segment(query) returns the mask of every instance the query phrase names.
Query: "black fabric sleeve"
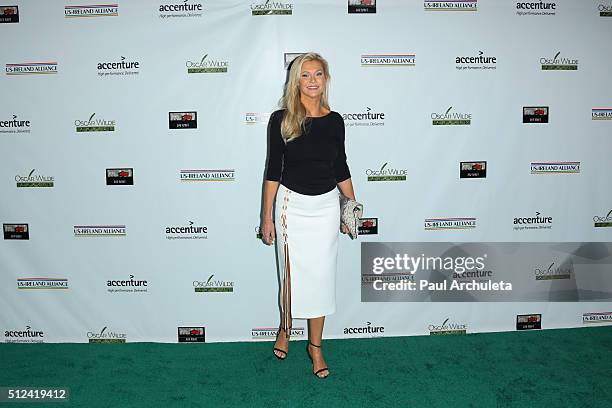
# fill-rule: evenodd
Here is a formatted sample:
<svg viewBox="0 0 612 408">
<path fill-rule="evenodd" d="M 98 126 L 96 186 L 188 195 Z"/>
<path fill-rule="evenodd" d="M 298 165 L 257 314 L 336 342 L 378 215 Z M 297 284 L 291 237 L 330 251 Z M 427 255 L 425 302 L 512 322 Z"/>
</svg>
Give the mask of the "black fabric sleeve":
<svg viewBox="0 0 612 408">
<path fill-rule="evenodd" d="M 338 125 L 338 136 L 339 134 L 338 143 L 338 155 L 334 163 L 334 171 L 337 184 L 350 178 L 351 176 L 346 160 L 347 159 L 345 151 L 345 128 L 344 121 L 340 115 L 338 115 L 339 120 Z"/>
<path fill-rule="evenodd" d="M 285 143 L 281 135 L 280 127 L 282 119 L 282 111 L 275 111 L 270 117 L 268 125 L 268 151 L 265 174 L 265 179 L 271 181 L 280 181 L 281 177 L 284 151 L 285 147 Z"/>
</svg>

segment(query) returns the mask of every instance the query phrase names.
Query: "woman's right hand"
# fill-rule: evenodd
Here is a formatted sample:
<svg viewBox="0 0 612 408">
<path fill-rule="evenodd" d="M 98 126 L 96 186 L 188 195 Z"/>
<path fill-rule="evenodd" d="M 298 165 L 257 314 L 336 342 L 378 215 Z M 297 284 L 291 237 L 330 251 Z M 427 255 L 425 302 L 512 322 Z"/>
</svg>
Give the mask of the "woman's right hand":
<svg viewBox="0 0 612 408">
<path fill-rule="evenodd" d="M 271 219 L 267 220 L 264 220 L 261 229 L 262 239 L 266 245 L 271 245 L 274 243 L 275 237 L 275 231 L 274 224 Z"/>
</svg>

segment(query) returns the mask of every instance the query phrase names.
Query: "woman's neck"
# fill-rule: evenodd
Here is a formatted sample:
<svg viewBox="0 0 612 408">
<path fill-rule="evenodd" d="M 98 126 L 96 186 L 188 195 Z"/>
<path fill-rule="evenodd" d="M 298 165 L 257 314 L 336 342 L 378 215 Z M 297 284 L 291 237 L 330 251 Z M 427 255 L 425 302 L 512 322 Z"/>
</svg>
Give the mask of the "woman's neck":
<svg viewBox="0 0 612 408">
<path fill-rule="evenodd" d="M 304 107 L 306 111 L 306 116 L 312 117 L 323 116 L 329 112 L 326 109 L 322 107 L 320 98 L 316 99 L 306 97 L 302 96 L 301 98 L 301 102 Z"/>
</svg>

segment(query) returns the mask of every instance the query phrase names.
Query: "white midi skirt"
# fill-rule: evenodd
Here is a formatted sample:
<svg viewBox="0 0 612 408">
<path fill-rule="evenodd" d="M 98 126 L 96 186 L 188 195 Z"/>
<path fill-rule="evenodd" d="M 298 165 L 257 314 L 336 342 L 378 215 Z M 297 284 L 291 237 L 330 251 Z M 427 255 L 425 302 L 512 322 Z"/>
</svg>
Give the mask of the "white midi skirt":
<svg viewBox="0 0 612 408">
<path fill-rule="evenodd" d="M 288 330 L 287 323 L 290 318 L 305 319 L 319 317 L 334 313 L 336 309 L 335 300 L 335 288 L 340 221 L 339 194 L 338 189 L 316 196 L 304 195 L 291 190 L 280 184 L 276 198 L 275 221 L 277 237 L 276 241 L 279 261 L 280 289 L 281 327 Z"/>
</svg>

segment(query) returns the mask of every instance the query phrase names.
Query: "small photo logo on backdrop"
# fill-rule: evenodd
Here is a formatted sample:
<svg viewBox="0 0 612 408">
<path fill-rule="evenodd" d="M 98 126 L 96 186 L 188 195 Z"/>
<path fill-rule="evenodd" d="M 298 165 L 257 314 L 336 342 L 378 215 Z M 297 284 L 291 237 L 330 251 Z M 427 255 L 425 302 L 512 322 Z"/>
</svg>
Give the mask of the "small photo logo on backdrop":
<svg viewBox="0 0 612 408">
<path fill-rule="evenodd" d="M 534 271 L 535 281 L 547 280 L 567 280 L 572 279 L 573 271 L 573 265 L 570 260 L 569 262 L 565 261 L 562 265 L 556 266 L 554 262 L 547 266 L 540 266 L 535 268 Z"/>
<path fill-rule="evenodd" d="M 118 4 L 107 4 L 103 5 L 75 5 L 65 6 L 65 18 L 95 17 L 107 17 L 118 16 Z"/>
<path fill-rule="evenodd" d="M 592 120 L 612 120 L 612 108 L 593 108 L 592 111 Z"/>
<path fill-rule="evenodd" d="M 345 327 L 343 331 L 344 335 L 363 334 L 367 334 L 373 337 L 377 335 L 383 335 L 385 330 L 385 326 L 373 326 L 371 322 L 367 321 L 365 326 L 352 327 Z"/>
<path fill-rule="evenodd" d="M 69 289 L 68 279 L 64 278 L 17 278 L 17 288 L 21 290 L 38 289 L 48 289 L 52 290 L 59 289 Z"/>
<path fill-rule="evenodd" d="M 361 56 L 361 67 L 371 67 L 394 66 L 415 66 L 415 61 L 416 57 L 415 54 L 365 54 Z"/>
<path fill-rule="evenodd" d="M 348 0 L 348 13 L 376 13 L 376 0 Z"/>
<path fill-rule="evenodd" d="M 267 0 L 264 2 L 261 1 L 256 3 L 252 3 L 250 7 L 252 16 L 277 15 L 292 15 L 293 8 L 293 4 L 289 2 L 285 3 L 286 2 L 273 1 Z"/>
<path fill-rule="evenodd" d="M 170 240 L 179 239 L 208 239 L 208 230 L 206 226 L 194 226 L 194 221 L 188 221 L 189 225 L 187 226 L 174 226 L 166 227 L 165 230 L 166 238 Z"/>
<path fill-rule="evenodd" d="M 279 331 L 278 327 L 274 328 L 255 328 L 251 329 L 251 333 L 252 339 L 263 340 L 275 339 Z M 289 333 L 291 337 L 304 337 L 305 331 L 303 327 L 292 327 Z"/>
<path fill-rule="evenodd" d="M 455 61 L 457 70 L 495 70 L 497 67 L 497 57 L 491 56 L 485 56 L 483 51 L 478 51 L 478 55 L 474 56 L 457 56 Z"/>
<path fill-rule="evenodd" d="M 471 125 L 472 115 L 471 113 L 450 112 L 453 107 L 451 106 L 443 113 L 435 112 L 431 113 L 432 125 Z"/>
<path fill-rule="evenodd" d="M 29 240 L 29 229 L 28 224 L 3 224 L 3 231 L 5 240 Z"/>
<path fill-rule="evenodd" d="M 75 120 L 76 133 L 83 132 L 98 132 L 115 131 L 115 120 L 107 120 L 98 118 L 94 119 L 96 113 L 94 112 L 88 119 L 84 120 Z"/>
<path fill-rule="evenodd" d="M 75 237 L 107 237 L 126 236 L 126 225 L 116 225 L 112 226 L 73 226 Z"/>
<path fill-rule="evenodd" d="M 536 15 L 540 16 L 545 15 L 556 15 L 556 3 L 552 2 L 545 2 L 541 0 L 538 2 L 516 2 L 516 8 L 517 10 L 516 14 L 520 16 L 532 15 Z"/>
<path fill-rule="evenodd" d="M 148 293 L 148 280 L 135 280 L 134 275 L 130 274 L 128 280 L 107 280 L 106 286 L 109 293 Z"/>
<path fill-rule="evenodd" d="M 476 229 L 476 218 L 433 218 L 431 219 L 424 219 L 424 230 L 453 230 Z"/>
<path fill-rule="evenodd" d="M 294 59 L 304 54 L 304 52 L 298 53 L 292 52 L 294 53 L 284 53 L 284 59 L 283 57 L 284 64 L 284 68 L 286 71 L 289 67 L 289 66 Z"/>
<path fill-rule="evenodd" d="M 346 113 L 342 114 L 343 119 L 346 127 L 357 126 L 385 126 L 385 112 L 372 112 L 372 108 L 368 107 L 367 106 L 365 112 L 353 113 Z"/>
<path fill-rule="evenodd" d="M 27 176 L 21 175 L 16 175 L 15 178 L 16 183 L 16 187 L 21 188 L 28 188 L 32 187 L 41 188 L 50 188 L 54 187 L 54 176 L 34 175 L 35 169 L 32 169 Z"/>
<path fill-rule="evenodd" d="M 486 178 L 486 170 L 487 164 L 486 166 L 487 161 L 481 161 L 477 162 L 460 162 L 460 178 Z"/>
<path fill-rule="evenodd" d="M 209 58 L 208 54 L 206 54 L 198 61 L 200 62 L 188 61 L 186 62 L 187 72 L 188 74 L 209 73 L 228 73 L 229 61 Z"/>
<path fill-rule="evenodd" d="M 41 330 L 32 330 L 31 326 L 27 325 L 25 330 L 6 330 L 4 333 L 5 339 L 5 343 L 44 343 L 44 332 Z"/>
<path fill-rule="evenodd" d="M 189 112 L 169 112 L 169 129 L 186 129 L 197 128 L 197 111 L 191 111 Z"/>
<path fill-rule="evenodd" d="M 460 1 L 456 0 L 451 0 L 449 1 L 424 1 L 424 10 L 429 11 L 472 11 L 477 12 L 477 0 Z"/>
<path fill-rule="evenodd" d="M 541 314 L 528 314 L 526 315 L 517 315 L 516 326 L 516 330 L 524 330 L 541 329 Z"/>
<path fill-rule="evenodd" d="M 91 331 L 87 333 L 88 343 L 126 343 L 127 337 L 125 333 L 114 332 L 110 330 L 107 331 L 107 325 L 99 333 L 91 332 Z"/>
<path fill-rule="evenodd" d="M 549 106 L 540 106 L 538 107 L 523 107 L 523 123 L 549 123 Z"/>
<path fill-rule="evenodd" d="M 235 181 L 235 169 L 223 169 L 221 170 L 180 170 L 180 182 L 197 182 L 220 181 Z"/>
<path fill-rule="evenodd" d="M 47 74 L 58 74 L 58 62 L 33 62 L 31 63 L 19 63 L 15 64 L 7 63 L 5 69 L 6 75 L 24 75 Z"/>
<path fill-rule="evenodd" d="M 172 18 L 183 18 L 202 17 L 203 5 L 199 2 L 190 2 L 187 0 L 183 0 L 182 4 L 178 0 L 173 3 L 160 4 L 159 9 L 159 17 L 167 19 Z"/>
<path fill-rule="evenodd" d="M 358 235 L 378 235 L 378 218 L 360 218 L 358 222 Z"/>
<path fill-rule="evenodd" d="M 379 170 L 367 169 L 366 171 L 367 181 L 406 181 L 407 173 L 407 169 L 386 168 L 389 163 L 384 163 Z"/>
<path fill-rule="evenodd" d="M 612 323 L 612 312 L 601 312 L 597 313 L 583 313 L 583 324 L 606 323 Z"/>
<path fill-rule="evenodd" d="M 112 168 L 110 169 L 106 169 L 106 185 L 134 185 L 133 172 L 133 168 Z"/>
<path fill-rule="evenodd" d="M 602 17 L 612 17 L 612 3 L 606 4 L 602 4 L 601 2 L 598 6 L 599 16 Z"/>
<path fill-rule="evenodd" d="M 612 210 L 610 210 L 607 214 L 606 216 L 594 216 L 593 219 L 594 223 L 594 227 L 612 227 Z"/>
<path fill-rule="evenodd" d="M 234 281 L 226 281 L 217 279 L 213 279 L 214 275 L 210 275 L 205 282 L 201 281 L 193 281 L 193 285 L 195 293 L 209 293 L 213 292 L 218 293 L 233 293 L 234 289 Z"/>
<path fill-rule="evenodd" d="M 19 13 L 18 6 L 0 6 L 0 23 L 19 23 Z"/>
<path fill-rule="evenodd" d="M 271 115 L 270 113 L 265 113 L 249 112 L 245 114 L 244 122 L 248 125 L 259 124 L 267 124 Z"/>
<path fill-rule="evenodd" d="M 544 57 L 540 58 L 541 70 L 554 70 L 571 71 L 578 70 L 578 60 L 576 59 L 565 57 L 559 57 L 561 53 L 558 51 L 553 58 L 548 57 Z"/>
<path fill-rule="evenodd" d="M 12 119 L 8 120 L 0 120 L 0 133 L 9 133 L 13 134 L 20 133 L 31 133 L 31 122 L 28 120 L 23 120 L 17 119 L 17 115 L 12 114 Z"/>
<path fill-rule="evenodd" d="M 119 62 L 99 62 L 97 65 L 97 72 L 100 77 L 117 76 L 132 76 L 140 74 L 140 62 L 136 61 L 126 61 L 126 57 L 122 56 Z"/>
<path fill-rule="evenodd" d="M 178 342 L 181 343 L 183 342 L 188 343 L 201 342 L 205 342 L 205 327 L 178 327 Z"/>
<path fill-rule="evenodd" d="M 522 230 L 532 230 L 551 229 L 552 227 L 553 218 L 551 217 L 541 216 L 541 212 L 536 212 L 535 217 L 515 217 L 513 221 L 514 229 L 515 231 Z"/>
<path fill-rule="evenodd" d="M 580 162 L 531 162 L 531 174 L 555 174 L 559 173 L 566 174 L 580 173 Z"/>
<path fill-rule="evenodd" d="M 449 323 L 449 318 L 447 318 L 441 325 L 437 324 L 431 324 L 427 327 L 431 335 L 463 335 L 467 333 L 467 324 L 457 323 Z"/>
</svg>

